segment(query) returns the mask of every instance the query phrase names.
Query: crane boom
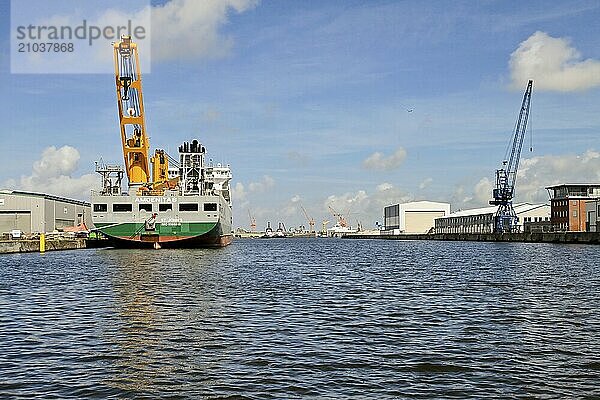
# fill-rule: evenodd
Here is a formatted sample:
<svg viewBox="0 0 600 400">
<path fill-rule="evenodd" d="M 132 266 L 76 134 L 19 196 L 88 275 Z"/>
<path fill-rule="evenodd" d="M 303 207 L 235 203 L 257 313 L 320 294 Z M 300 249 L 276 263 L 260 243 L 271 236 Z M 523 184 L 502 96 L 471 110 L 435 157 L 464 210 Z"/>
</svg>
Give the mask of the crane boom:
<svg viewBox="0 0 600 400">
<path fill-rule="evenodd" d="M 512 140 L 512 144 L 510 158 L 504 161 L 501 169 L 496 170 L 496 185 L 493 191 L 493 198 L 490 202 L 491 205 L 498 205 L 498 209 L 495 216 L 494 225 L 494 232 L 500 233 L 516 231 L 517 225 L 517 218 L 512 204 L 512 200 L 514 196 L 516 181 L 523 143 L 529 117 L 531 98 L 533 86 L 533 80 L 529 80 L 524 95 Z"/>
<path fill-rule="evenodd" d="M 529 115 L 532 91 L 533 84 L 533 80 L 529 80 L 523 99 L 516 127 L 508 166 L 509 182 L 509 187 L 514 191 L 516 180 L 524 138 L 526 131 Z"/>
<path fill-rule="evenodd" d="M 248 214 L 250 221 L 250 230 L 251 232 L 255 232 L 256 230 L 256 218 L 252 216 L 252 215 L 249 208 L 248 210 Z"/>
<path fill-rule="evenodd" d="M 341 227 L 348 227 L 348 224 L 346 219 L 344 215 L 335 210 L 330 204 L 328 207 L 331 213 L 337 220 L 337 224 Z"/>
<path fill-rule="evenodd" d="M 131 36 L 122 36 L 120 41 L 113 43 L 116 90 L 121 135 L 125 167 L 130 186 L 140 186 L 151 181 L 148 153 L 149 149 L 149 143 L 146 131 L 141 74 L 137 44 L 131 41 Z"/>
<path fill-rule="evenodd" d="M 313 233 L 314 231 L 314 227 L 315 223 L 314 219 L 311 218 L 302 204 L 300 204 L 300 206 L 306 219 L 307 219 L 309 226 L 309 233 Z"/>
</svg>

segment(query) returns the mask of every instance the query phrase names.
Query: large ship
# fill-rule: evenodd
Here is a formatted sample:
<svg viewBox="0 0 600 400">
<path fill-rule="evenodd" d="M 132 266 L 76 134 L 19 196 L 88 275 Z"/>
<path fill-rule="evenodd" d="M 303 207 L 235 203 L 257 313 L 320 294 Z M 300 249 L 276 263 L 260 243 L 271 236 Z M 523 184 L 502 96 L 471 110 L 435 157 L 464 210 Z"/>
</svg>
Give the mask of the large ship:
<svg viewBox="0 0 600 400">
<path fill-rule="evenodd" d="M 138 49 L 129 36 L 123 36 L 120 41 L 113 44 L 118 108 L 124 160 L 125 166 L 97 163 L 96 170 L 102 177 L 101 190 L 92 192 L 92 220 L 97 230 L 110 239 L 115 247 L 219 247 L 228 245 L 232 239 L 232 212 L 230 183 L 232 176 L 229 165 L 214 164 L 206 158 L 206 148 L 197 140 L 188 141 L 179 146 L 178 158 L 171 157 L 165 150 L 156 149 L 153 156 L 149 157 L 149 144 L 146 130 Z M 127 190 L 123 191 L 123 179 L 127 175 Z"/>
</svg>

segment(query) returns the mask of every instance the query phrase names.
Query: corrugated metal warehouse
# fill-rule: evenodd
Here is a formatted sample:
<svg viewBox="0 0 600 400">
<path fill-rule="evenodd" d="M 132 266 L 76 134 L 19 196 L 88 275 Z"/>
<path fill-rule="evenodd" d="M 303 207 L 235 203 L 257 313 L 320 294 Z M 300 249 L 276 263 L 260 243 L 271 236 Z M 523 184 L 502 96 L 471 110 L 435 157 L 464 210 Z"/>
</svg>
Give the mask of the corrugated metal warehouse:
<svg viewBox="0 0 600 400">
<path fill-rule="evenodd" d="M 89 227 L 91 223 L 91 212 L 90 203 L 46 194 L 12 190 L 0 190 L 0 234 L 18 230 L 26 234 L 37 233 L 47 233 L 84 223 Z"/>
<path fill-rule="evenodd" d="M 489 233 L 493 232 L 494 226 L 494 216 L 498 208 L 497 206 L 458 211 L 444 217 L 436 219 L 435 224 L 435 233 Z M 514 209 L 518 219 L 518 227 L 522 232 L 523 222 L 550 222 L 550 206 L 545 204 L 536 204 L 522 203 L 514 205 Z"/>
</svg>

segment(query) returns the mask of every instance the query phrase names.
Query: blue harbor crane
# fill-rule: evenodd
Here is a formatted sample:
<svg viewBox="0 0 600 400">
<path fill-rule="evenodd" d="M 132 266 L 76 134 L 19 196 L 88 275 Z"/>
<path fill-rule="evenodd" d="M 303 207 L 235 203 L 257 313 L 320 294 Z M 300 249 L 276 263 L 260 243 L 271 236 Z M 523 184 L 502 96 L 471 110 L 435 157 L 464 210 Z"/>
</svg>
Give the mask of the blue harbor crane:
<svg viewBox="0 0 600 400">
<path fill-rule="evenodd" d="M 516 232 L 518 228 L 516 212 L 513 207 L 512 201 L 515 193 L 515 186 L 521 153 L 529 116 L 532 91 L 533 84 L 533 80 L 529 80 L 524 95 L 519 115 L 512 140 L 512 148 L 509 159 L 503 161 L 503 165 L 501 169 L 496 170 L 496 185 L 493 191 L 493 199 L 488 203 L 499 206 L 494 219 L 494 232 L 499 233 Z"/>
</svg>

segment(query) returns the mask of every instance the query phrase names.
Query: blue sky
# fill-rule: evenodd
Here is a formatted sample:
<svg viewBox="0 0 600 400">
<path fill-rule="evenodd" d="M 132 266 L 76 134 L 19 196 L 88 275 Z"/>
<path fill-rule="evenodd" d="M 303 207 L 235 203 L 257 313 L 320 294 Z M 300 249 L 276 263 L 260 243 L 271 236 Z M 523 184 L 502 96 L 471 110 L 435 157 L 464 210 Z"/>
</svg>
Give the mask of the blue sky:
<svg viewBox="0 0 600 400">
<path fill-rule="evenodd" d="M 534 79 L 540 79 L 541 87 L 534 86 L 531 121 L 534 152 L 526 144 L 522 201 L 543 201 L 543 186 L 566 180 L 599 180 L 598 145 L 600 95 L 597 65 L 600 55 L 600 5 L 595 1 L 575 1 L 570 3 L 498 1 L 467 2 L 427 1 L 265 1 L 225 7 L 225 13 L 211 12 L 198 25 L 213 17 L 215 46 L 201 54 L 190 50 L 202 37 L 183 42 L 179 55 L 153 60 L 151 72 L 143 77 L 147 122 L 152 146 L 174 150 L 182 140 L 198 137 L 216 161 L 230 162 L 234 173 L 236 226 L 248 226 L 247 209 L 251 209 L 261 227 L 269 220 L 295 225 L 303 222 L 298 203 L 302 202 L 316 220 L 327 217 L 327 205 L 352 209 L 353 217 L 370 226 L 380 216 L 382 204 L 409 199 L 450 201 L 455 209 L 481 205 L 511 136 L 526 82 L 512 82 L 520 74 L 509 65 L 513 53 L 538 31 L 532 42 L 553 45 L 558 39 L 577 54 L 564 65 L 583 63 L 581 74 L 590 74 L 584 87 L 569 86 L 571 76 L 551 75 L 540 66 L 533 68 Z M 10 73 L 9 6 L 4 0 L 0 4 L 1 43 L 0 62 L 0 138 L 5 155 L 0 162 L 0 186 L 19 186 L 47 147 L 70 145 L 81 155 L 77 165 L 65 172 L 74 180 L 93 171 L 93 162 L 101 156 L 109 162 L 122 162 L 112 74 L 56 75 L 19 75 Z M 364 162 L 376 153 L 389 162 L 368 168 Z M 153 27 L 153 40 L 164 31 L 178 30 L 178 26 Z M 547 54 L 560 61 L 563 48 Z M 526 51 L 520 61 L 529 62 L 533 54 Z M 552 87 L 555 80 L 566 81 L 565 87 Z M 400 147 L 406 155 L 390 158 Z"/>
</svg>

